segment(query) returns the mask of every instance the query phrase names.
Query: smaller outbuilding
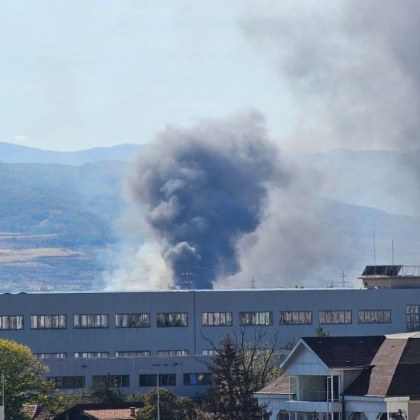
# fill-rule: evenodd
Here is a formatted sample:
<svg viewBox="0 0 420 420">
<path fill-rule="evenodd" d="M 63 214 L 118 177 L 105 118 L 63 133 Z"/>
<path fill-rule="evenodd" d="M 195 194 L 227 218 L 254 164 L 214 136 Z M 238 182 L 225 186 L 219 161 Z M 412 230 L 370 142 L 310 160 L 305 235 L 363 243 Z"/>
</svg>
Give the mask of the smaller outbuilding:
<svg viewBox="0 0 420 420">
<path fill-rule="evenodd" d="M 282 364 L 283 374 L 260 391 L 255 394 L 260 404 L 265 406 L 269 414 L 269 420 L 357 420 L 420 419 L 420 333 L 405 333 L 382 336 L 336 337 L 309 337 L 300 339 Z"/>
<path fill-rule="evenodd" d="M 55 420 L 133 420 L 136 416 L 139 409 L 144 405 L 136 403 L 84 403 L 75 405 L 64 412 L 54 417 Z"/>
</svg>

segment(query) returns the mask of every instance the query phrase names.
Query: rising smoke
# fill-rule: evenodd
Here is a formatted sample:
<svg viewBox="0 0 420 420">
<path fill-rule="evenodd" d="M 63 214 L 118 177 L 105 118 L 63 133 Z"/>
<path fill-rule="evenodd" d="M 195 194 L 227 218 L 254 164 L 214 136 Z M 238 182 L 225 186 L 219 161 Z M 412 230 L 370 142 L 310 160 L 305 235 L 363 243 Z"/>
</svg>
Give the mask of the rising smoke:
<svg viewBox="0 0 420 420">
<path fill-rule="evenodd" d="M 159 135 L 149 151 L 142 155 L 127 183 L 127 190 L 131 199 L 139 205 L 141 213 L 159 245 L 162 257 L 172 272 L 177 285 L 182 286 L 183 282 L 191 280 L 195 288 L 212 288 L 215 279 L 237 273 L 240 269 L 238 249 L 237 245 L 242 236 L 255 231 L 260 224 L 267 201 L 268 188 L 274 184 L 283 185 L 288 182 L 288 176 L 280 170 L 277 150 L 267 139 L 262 116 L 254 111 L 222 121 L 204 121 L 191 129 L 169 128 Z"/>
<path fill-rule="evenodd" d="M 301 111 L 301 119 L 299 127 L 290 140 L 296 148 L 317 150 L 338 147 L 358 149 L 388 149 L 411 150 L 419 148 L 420 53 L 419 44 L 420 34 L 420 1 L 409 0 L 396 4 L 392 1 L 368 0 L 360 2 L 351 0 L 307 0 L 303 1 L 287 0 L 263 0 L 257 7 L 249 8 L 252 12 L 244 13 L 241 20 L 241 28 L 249 41 L 272 60 L 283 80 L 287 80 Z"/>
<path fill-rule="evenodd" d="M 144 275 L 135 275 L 133 279 L 146 278 L 148 270 L 156 270 L 166 277 L 174 276 L 178 285 L 189 278 L 184 273 L 195 273 L 191 279 L 197 288 L 236 286 L 250 286 L 254 275 L 258 286 L 292 286 L 323 267 L 334 265 L 345 268 L 349 261 L 355 260 L 352 253 L 360 244 L 345 243 L 352 226 L 343 234 L 336 228 L 349 222 L 335 203 L 323 202 L 313 194 L 322 192 L 323 174 L 308 177 L 304 165 L 279 160 L 276 150 L 267 138 L 261 116 L 255 113 L 221 121 L 206 121 L 190 129 L 169 128 L 160 135 L 149 153 L 142 157 L 128 183 L 129 194 L 139 207 L 140 217 L 145 217 L 153 246 L 139 249 L 132 260 Z M 281 147 L 305 150 L 328 150 L 332 148 L 410 150 L 419 149 L 420 50 L 417 45 L 420 38 L 420 2 L 412 0 L 397 3 L 379 0 L 356 2 L 352 0 L 262 0 L 257 6 L 250 0 L 250 6 L 240 19 L 240 26 L 247 40 L 271 60 L 283 81 L 287 83 L 297 103 L 301 116 L 296 132 L 288 138 L 280 139 Z M 405 160 L 397 167 L 390 167 L 390 177 L 407 170 L 416 176 L 412 186 L 419 185 L 420 173 L 417 159 Z M 152 281 L 153 288 L 159 281 Z"/>
</svg>

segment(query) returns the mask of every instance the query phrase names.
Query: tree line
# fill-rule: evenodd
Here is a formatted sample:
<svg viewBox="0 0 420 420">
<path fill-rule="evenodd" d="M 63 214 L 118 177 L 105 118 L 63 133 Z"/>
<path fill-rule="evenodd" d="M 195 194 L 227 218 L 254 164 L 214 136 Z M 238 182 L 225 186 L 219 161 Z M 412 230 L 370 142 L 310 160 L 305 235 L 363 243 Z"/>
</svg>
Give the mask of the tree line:
<svg viewBox="0 0 420 420">
<path fill-rule="evenodd" d="M 279 374 L 279 354 L 277 350 L 277 339 L 266 341 L 263 333 L 259 332 L 250 338 L 246 336 L 245 330 L 240 330 L 234 335 L 226 335 L 219 343 L 211 343 L 214 349 L 214 356 L 201 361 L 212 375 L 212 385 L 205 394 L 194 400 L 183 396 L 176 396 L 171 390 L 160 388 L 159 393 L 159 412 L 161 420 L 249 420 L 264 419 L 266 414 L 264 408 L 259 406 L 253 394 L 260 389 Z M 141 403 L 136 415 L 136 420 L 153 420 L 157 418 L 157 390 L 153 389 L 144 394 L 138 393 L 127 396 L 114 387 L 109 374 L 110 380 L 91 390 L 65 394 L 54 389 L 54 384 L 46 379 L 48 368 L 41 361 L 37 360 L 28 347 L 7 339 L 0 339 L 0 373 L 4 379 L 4 395 L 1 395 L 3 387 L 0 387 L 0 402 L 4 396 L 5 406 L 5 418 L 9 420 L 23 420 L 28 418 L 25 412 L 25 404 L 37 404 L 43 406 L 49 414 L 50 419 L 74 405 L 83 402 L 118 402 L 129 401 Z"/>
</svg>

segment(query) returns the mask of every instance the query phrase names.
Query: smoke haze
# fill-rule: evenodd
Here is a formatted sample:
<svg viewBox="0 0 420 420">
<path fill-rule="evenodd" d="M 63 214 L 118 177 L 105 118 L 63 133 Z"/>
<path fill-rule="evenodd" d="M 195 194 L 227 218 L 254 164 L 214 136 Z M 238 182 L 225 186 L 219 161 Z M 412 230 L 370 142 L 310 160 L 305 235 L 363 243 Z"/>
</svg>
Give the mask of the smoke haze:
<svg viewBox="0 0 420 420">
<path fill-rule="evenodd" d="M 417 43 L 420 38 L 420 3 L 415 0 L 410 0 L 396 4 L 390 1 L 370 0 L 359 2 L 348 0 L 331 1 L 327 0 L 285 1 L 264 0 L 259 6 L 248 10 L 241 18 L 241 28 L 247 39 L 259 50 L 266 52 L 278 70 L 281 78 L 287 80 L 297 101 L 301 116 L 299 127 L 287 144 L 292 147 L 308 150 L 329 149 L 333 147 L 341 147 L 359 149 L 418 149 L 420 81 L 420 50 Z"/>
</svg>

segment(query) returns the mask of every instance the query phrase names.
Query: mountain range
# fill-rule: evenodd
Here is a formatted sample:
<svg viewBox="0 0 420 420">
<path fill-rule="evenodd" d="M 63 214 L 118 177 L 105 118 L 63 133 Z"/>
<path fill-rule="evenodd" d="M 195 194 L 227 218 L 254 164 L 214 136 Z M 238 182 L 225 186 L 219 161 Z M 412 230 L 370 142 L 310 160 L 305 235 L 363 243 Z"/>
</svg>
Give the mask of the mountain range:
<svg viewBox="0 0 420 420">
<path fill-rule="evenodd" d="M 87 163 L 102 161 L 125 161 L 132 160 L 134 156 L 138 155 L 145 145 L 137 144 L 123 144 L 110 147 L 98 147 L 85 150 L 69 152 L 65 152 L 45 150 L 19 145 L 4 142 L 0 142 L 0 162 L 7 163 L 51 163 L 69 165 L 80 165 Z"/>
<path fill-rule="evenodd" d="M 99 290 L 104 287 L 103 272 L 116 268 L 115 252 L 121 240 L 118 223 L 129 205 L 124 198 L 122 182 L 133 161 L 148 146 L 137 144 L 124 144 L 107 148 L 97 148 L 74 152 L 57 152 L 37 149 L 0 142 L 0 291 L 45 290 Z M 292 170 L 296 183 L 316 198 L 316 215 L 338 227 L 351 257 L 348 261 L 336 260 L 326 269 L 308 279 L 306 283 L 331 284 L 344 269 L 348 277 L 355 278 L 362 270 L 364 264 L 371 264 L 376 257 L 378 263 L 390 264 L 395 257 L 396 262 L 411 265 L 420 263 L 419 172 L 417 165 L 418 154 L 387 151 L 364 151 L 334 150 L 326 153 L 310 154 L 283 154 L 285 165 Z M 391 254 L 392 243 L 395 255 Z"/>
</svg>

